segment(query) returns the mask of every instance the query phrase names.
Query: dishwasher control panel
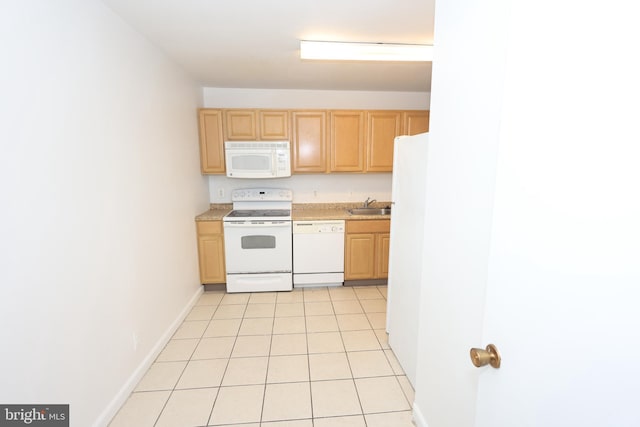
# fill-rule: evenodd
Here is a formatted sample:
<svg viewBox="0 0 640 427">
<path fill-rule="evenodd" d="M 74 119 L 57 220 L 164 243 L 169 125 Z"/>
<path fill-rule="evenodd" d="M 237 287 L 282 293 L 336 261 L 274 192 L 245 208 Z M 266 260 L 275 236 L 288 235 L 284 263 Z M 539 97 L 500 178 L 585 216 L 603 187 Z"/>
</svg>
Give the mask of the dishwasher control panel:
<svg viewBox="0 0 640 427">
<path fill-rule="evenodd" d="M 332 220 L 320 221 L 310 220 L 308 221 L 293 221 L 293 234 L 305 234 L 328 233 L 345 233 L 345 222 L 342 220 Z"/>
</svg>

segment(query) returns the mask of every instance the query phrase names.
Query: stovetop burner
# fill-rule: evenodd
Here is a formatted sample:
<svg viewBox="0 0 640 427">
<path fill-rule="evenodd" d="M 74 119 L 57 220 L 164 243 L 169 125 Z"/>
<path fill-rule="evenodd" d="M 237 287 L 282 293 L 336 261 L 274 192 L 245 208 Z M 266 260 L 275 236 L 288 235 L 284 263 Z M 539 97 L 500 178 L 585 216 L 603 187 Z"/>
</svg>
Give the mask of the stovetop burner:
<svg viewBox="0 0 640 427">
<path fill-rule="evenodd" d="M 234 210 L 229 213 L 226 217 L 233 218 L 243 218 L 276 217 L 287 217 L 291 216 L 291 211 L 287 209 L 256 209 L 254 210 Z"/>
<path fill-rule="evenodd" d="M 291 221 L 292 195 L 291 190 L 283 189 L 255 188 L 257 189 L 237 189 L 233 190 L 231 196 L 233 203 L 233 210 L 223 218 L 224 222 L 249 222 L 272 221 Z"/>
</svg>

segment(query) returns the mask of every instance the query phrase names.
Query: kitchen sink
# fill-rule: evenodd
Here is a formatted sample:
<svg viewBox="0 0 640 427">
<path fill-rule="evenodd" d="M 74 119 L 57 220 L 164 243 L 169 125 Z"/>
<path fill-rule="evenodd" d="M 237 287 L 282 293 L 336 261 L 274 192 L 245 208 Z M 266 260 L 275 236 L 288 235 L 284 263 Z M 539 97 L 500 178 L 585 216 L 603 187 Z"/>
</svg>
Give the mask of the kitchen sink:
<svg viewBox="0 0 640 427">
<path fill-rule="evenodd" d="M 349 209 L 348 212 L 353 215 L 389 215 L 391 212 L 391 208 L 352 208 L 354 209 Z"/>
</svg>

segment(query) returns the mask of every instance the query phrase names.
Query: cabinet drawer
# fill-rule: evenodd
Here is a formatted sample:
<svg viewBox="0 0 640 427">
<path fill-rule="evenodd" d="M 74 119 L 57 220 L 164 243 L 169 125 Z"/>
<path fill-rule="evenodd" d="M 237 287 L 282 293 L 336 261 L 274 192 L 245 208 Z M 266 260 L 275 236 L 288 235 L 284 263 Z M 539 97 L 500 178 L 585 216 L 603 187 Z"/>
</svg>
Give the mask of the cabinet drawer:
<svg viewBox="0 0 640 427">
<path fill-rule="evenodd" d="M 390 232 L 390 220 L 386 219 L 384 220 L 351 220 L 346 222 L 346 233 L 367 233 Z"/>
<path fill-rule="evenodd" d="M 197 230 L 198 234 L 222 234 L 222 221 L 198 221 L 197 224 Z"/>
</svg>

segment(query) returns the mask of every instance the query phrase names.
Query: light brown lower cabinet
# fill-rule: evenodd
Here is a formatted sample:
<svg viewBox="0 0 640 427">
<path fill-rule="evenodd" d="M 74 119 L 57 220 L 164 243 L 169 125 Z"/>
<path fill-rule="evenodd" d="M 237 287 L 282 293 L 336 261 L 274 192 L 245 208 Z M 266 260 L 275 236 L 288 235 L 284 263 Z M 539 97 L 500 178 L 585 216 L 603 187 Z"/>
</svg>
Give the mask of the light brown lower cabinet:
<svg viewBox="0 0 640 427">
<path fill-rule="evenodd" d="M 197 226 L 198 249 L 200 280 L 202 284 L 209 284 L 226 283 L 226 277 L 224 251 L 224 238 L 222 225 L 222 221 L 198 221 Z"/>
<path fill-rule="evenodd" d="M 386 219 L 382 220 L 350 220 L 346 222 L 345 249 L 345 280 L 356 280 L 383 279 L 388 277 L 389 241 L 390 220 Z"/>
<path fill-rule="evenodd" d="M 376 235 L 377 260 L 378 272 L 378 278 L 387 278 L 389 270 L 389 257 L 390 237 L 390 233 L 380 233 Z"/>
</svg>

